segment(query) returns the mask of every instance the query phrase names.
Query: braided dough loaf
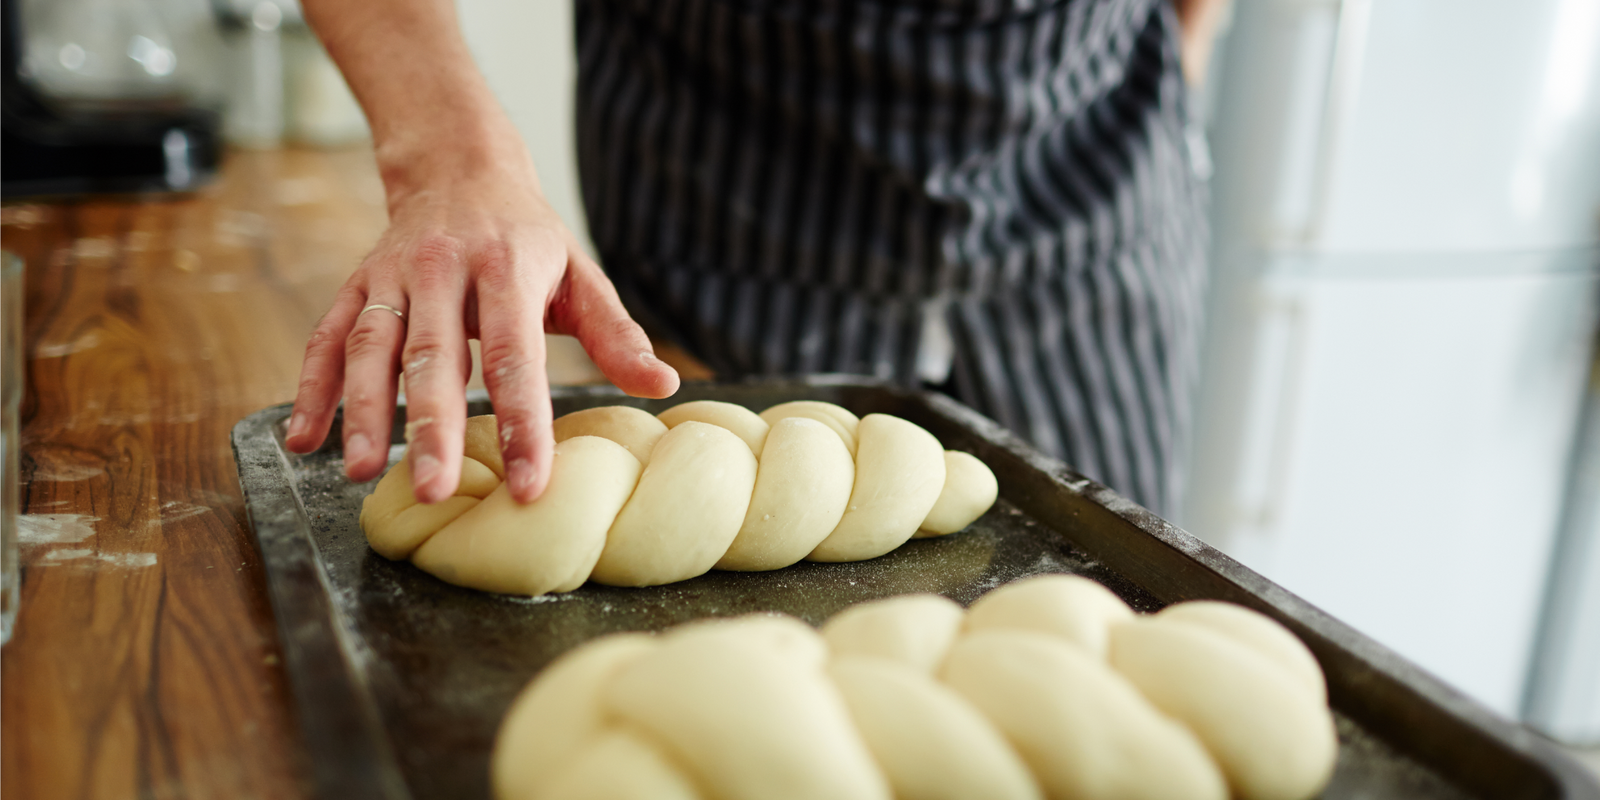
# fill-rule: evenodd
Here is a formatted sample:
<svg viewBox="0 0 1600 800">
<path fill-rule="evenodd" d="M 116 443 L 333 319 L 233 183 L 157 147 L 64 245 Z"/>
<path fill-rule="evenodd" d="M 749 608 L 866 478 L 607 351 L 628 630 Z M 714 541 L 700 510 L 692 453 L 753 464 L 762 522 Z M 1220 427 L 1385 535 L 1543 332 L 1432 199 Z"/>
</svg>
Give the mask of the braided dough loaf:
<svg viewBox="0 0 1600 800">
<path fill-rule="evenodd" d="M 1066 798 L 1092 800 L 1301 800 L 1318 794 L 1330 778 L 1338 747 L 1322 674 L 1310 652 L 1282 625 L 1242 607 L 1206 601 L 1177 604 L 1151 616 L 1138 616 L 1102 586 L 1080 577 L 1053 575 L 1022 580 L 981 597 L 969 612 L 937 595 L 910 595 L 855 607 L 830 619 L 819 634 L 794 618 L 771 614 L 692 623 L 661 635 L 627 634 L 601 638 L 558 659 L 517 697 L 503 721 L 490 765 L 497 800 L 581 797 L 706 799 L 1023 800 Z"/>
<path fill-rule="evenodd" d="M 447 582 L 481 590 L 532 596 L 575 589 L 587 580 L 618 586 L 650 586 L 684 580 L 713 569 L 755 571 L 779 569 L 801 560 L 852 561 L 882 556 L 914 536 L 938 536 L 962 530 L 991 507 L 999 492 L 994 476 L 982 462 L 966 453 L 946 452 L 931 434 L 906 420 L 878 413 L 859 418 L 837 405 L 811 401 L 789 402 L 756 413 L 728 402 L 700 401 L 679 404 L 655 416 L 633 407 L 603 407 L 574 412 L 554 421 L 556 450 L 548 489 L 536 502 L 520 505 L 508 494 L 493 415 L 468 419 L 460 488 L 444 502 L 428 505 L 415 501 L 408 456 L 387 473 L 364 503 L 360 523 L 373 550 L 390 559 L 407 559 Z M 621 739 L 607 752 L 620 759 L 636 752 Z"/>
</svg>

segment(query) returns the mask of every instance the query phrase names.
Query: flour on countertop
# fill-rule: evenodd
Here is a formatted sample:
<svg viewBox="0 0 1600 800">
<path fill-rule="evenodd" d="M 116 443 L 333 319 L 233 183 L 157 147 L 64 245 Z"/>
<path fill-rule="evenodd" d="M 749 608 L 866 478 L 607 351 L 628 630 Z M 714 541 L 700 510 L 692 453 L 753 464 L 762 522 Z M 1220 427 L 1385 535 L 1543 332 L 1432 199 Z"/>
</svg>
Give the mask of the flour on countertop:
<svg viewBox="0 0 1600 800">
<path fill-rule="evenodd" d="M 26 514 L 18 517 L 18 544 L 26 551 L 50 548 L 36 560 L 39 565 L 69 565 L 121 569 L 138 569 L 154 566 L 158 560 L 154 552 L 103 552 L 88 548 L 51 547 L 56 545 L 80 543 L 96 534 L 93 524 L 102 521 L 99 517 L 75 514 Z"/>
<path fill-rule="evenodd" d="M 37 481 L 62 482 L 73 482 L 87 480 L 105 474 L 104 468 L 98 466 L 67 464 L 42 464 L 35 467 L 30 480 Z"/>
<path fill-rule="evenodd" d="M 100 521 L 99 517 L 75 514 L 26 514 L 18 516 L 18 543 L 24 547 L 64 543 L 76 543 L 96 534 L 92 524 Z"/>
<path fill-rule="evenodd" d="M 54 565 L 83 562 L 82 566 L 104 566 L 123 569 L 136 569 L 154 566 L 157 562 L 157 555 L 150 552 L 102 553 L 88 549 L 62 548 L 49 551 L 38 562 L 42 564 Z"/>
<path fill-rule="evenodd" d="M 213 510 L 209 507 L 197 505 L 179 501 L 168 501 L 160 506 L 160 519 L 151 523 L 159 525 L 206 514 Z"/>
</svg>

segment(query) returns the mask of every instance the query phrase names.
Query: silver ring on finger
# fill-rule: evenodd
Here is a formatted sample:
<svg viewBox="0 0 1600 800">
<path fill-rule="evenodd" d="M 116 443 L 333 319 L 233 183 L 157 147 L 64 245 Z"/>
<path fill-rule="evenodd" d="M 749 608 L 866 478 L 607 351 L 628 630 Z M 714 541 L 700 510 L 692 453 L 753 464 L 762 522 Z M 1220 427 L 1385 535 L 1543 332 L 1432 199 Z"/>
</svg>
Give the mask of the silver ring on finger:
<svg viewBox="0 0 1600 800">
<path fill-rule="evenodd" d="M 390 312 L 397 316 L 403 322 L 405 319 L 405 314 L 401 310 L 389 305 L 381 304 L 371 304 L 363 308 L 357 317 L 373 310 L 382 310 Z"/>
</svg>

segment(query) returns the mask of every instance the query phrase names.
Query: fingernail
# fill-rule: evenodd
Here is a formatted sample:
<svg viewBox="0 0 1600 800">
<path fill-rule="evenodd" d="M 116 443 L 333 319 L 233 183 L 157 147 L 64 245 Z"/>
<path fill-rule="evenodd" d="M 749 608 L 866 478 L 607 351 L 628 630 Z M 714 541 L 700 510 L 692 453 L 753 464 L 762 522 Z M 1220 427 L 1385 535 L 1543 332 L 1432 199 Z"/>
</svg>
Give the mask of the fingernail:
<svg viewBox="0 0 1600 800">
<path fill-rule="evenodd" d="M 641 351 L 639 354 L 639 360 L 648 366 L 652 366 L 664 363 L 651 351 Z"/>
<path fill-rule="evenodd" d="M 507 464 L 507 476 L 513 495 L 522 496 L 534 485 L 535 477 L 532 462 L 526 459 L 515 459 Z"/>
<path fill-rule="evenodd" d="M 371 441 L 364 433 L 355 433 L 346 440 L 344 448 L 344 458 L 347 465 L 360 461 L 373 450 Z"/>
<path fill-rule="evenodd" d="M 307 421 L 302 413 L 295 413 L 291 418 L 287 431 L 287 438 L 296 438 L 303 434 L 307 426 Z"/>
<path fill-rule="evenodd" d="M 439 459 L 431 455 L 418 455 L 413 459 L 412 466 L 414 484 L 421 485 L 428 484 L 438 473 L 442 464 Z"/>
</svg>

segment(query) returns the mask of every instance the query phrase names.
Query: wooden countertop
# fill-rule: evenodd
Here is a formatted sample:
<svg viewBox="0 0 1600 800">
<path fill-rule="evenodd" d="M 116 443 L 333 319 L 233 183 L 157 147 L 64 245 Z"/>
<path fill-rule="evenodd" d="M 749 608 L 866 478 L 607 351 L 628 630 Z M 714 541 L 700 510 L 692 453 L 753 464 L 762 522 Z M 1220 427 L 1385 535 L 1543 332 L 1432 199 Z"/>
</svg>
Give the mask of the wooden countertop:
<svg viewBox="0 0 1600 800">
<path fill-rule="evenodd" d="M 138 196 L 4 207 L 3 247 L 25 259 L 26 354 L 21 436 L 22 600 L 13 638 L 0 653 L 0 793 L 9 798 L 281 798 L 307 795 L 306 773 L 258 553 L 247 522 L 228 434 L 239 418 L 293 398 L 304 339 L 386 224 L 381 190 L 369 151 L 289 151 L 231 153 L 219 180 L 198 195 L 179 198 Z M 551 379 L 564 384 L 598 378 L 569 339 L 552 342 Z M 661 356 L 693 378 L 707 373 L 670 347 Z"/>
</svg>

